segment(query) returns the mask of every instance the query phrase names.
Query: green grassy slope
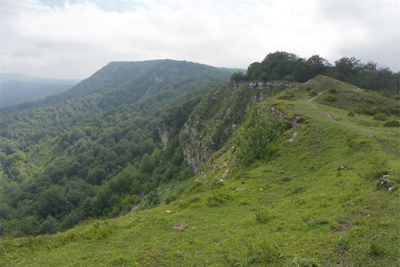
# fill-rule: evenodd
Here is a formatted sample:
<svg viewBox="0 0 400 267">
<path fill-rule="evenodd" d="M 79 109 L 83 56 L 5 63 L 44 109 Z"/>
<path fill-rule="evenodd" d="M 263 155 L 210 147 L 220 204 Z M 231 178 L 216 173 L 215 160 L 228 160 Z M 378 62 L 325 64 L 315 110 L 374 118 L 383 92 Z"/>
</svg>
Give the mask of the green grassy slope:
<svg viewBox="0 0 400 267">
<path fill-rule="evenodd" d="M 233 165 L 237 153 L 222 147 L 227 152 L 220 156 L 214 155 L 202 168 L 203 173 L 198 175 L 200 182 L 194 182 L 190 189 L 170 204 L 132 214 L 118 219 L 99 221 L 88 221 L 64 233 L 10 240 L 1 239 L 1 261 L 2 266 L 151 266 L 397 266 L 399 262 L 399 171 L 399 128 L 383 127 L 384 122 L 374 120 L 373 116 L 356 113 L 354 117 L 348 116 L 348 110 L 329 105 L 324 105 L 321 98 L 329 94 L 331 88 L 324 78 L 318 77 L 312 81 L 312 90 L 307 90 L 309 84 L 290 89 L 275 97 L 269 99 L 264 103 L 283 112 L 287 118 L 297 118 L 301 125 L 286 131 L 271 146 L 275 156 L 267 162 L 257 162 L 246 169 Z M 377 181 L 385 175 L 394 182 L 377 187 Z M 184 224 L 189 227 L 181 231 L 173 231 L 175 224 Z M 342 94 L 343 90 L 353 90 L 342 83 L 343 88 L 335 88 L 337 94 Z M 309 102 L 313 90 L 322 94 Z M 393 192 L 388 191 L 389 186 L 393 188 Z M 363 96 L 368 94 L 358 91 Z M 347 166 L 339 171 L 340 166 Z"/>
</svg>

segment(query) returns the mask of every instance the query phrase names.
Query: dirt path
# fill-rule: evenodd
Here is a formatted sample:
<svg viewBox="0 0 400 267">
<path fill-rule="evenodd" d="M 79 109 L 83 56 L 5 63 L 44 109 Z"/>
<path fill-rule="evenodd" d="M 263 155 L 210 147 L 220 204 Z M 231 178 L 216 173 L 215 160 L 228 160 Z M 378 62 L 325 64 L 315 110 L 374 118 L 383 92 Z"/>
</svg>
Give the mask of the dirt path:
<svg viewBox="0 0 400 267">
<path fill-rule="evenodd" d="M 339 124 L 343 125 L 345 124 L 335 119 L 331 114 L 324 112 L 325 115 L 331 120 Z"/>
<path fill-rule="evenodd" d="M 320 93 L 316 96 L 312 98 L 311 98 L 306 102 L 311 102 L 312 101 L 323 93 L 322 91 L 321 93 Z"/>
<path fill-rule="evenodd" d="M 353 125 L 349 125 L 339 121 L 334 118 L 333 115 L 330 114 L 326 112 L 323 112 L 328 118 L 336 123 L 343 125 L 351 126 Z M 362 127 L 357 127 L 363 130 L 375 132 L 380 132 L 378 131 Z M 321 108 L 317 105 L 313 104 L 314 107 Z"/>
</svg>

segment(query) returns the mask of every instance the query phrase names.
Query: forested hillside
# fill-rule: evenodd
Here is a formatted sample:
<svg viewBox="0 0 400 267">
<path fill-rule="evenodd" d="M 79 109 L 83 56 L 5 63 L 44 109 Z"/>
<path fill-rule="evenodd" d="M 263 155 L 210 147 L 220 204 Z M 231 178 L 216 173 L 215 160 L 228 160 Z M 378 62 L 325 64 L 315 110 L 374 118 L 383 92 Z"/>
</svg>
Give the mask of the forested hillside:
<svg viewBox="0 0 400 267">
<path fill-rule="evenodd" d="M 163 146 L 158 134 L 158 127 L 162 110 L 185 101 L 229 80 L 231 72 L 195 63 L 162 60 L 142 62 L 113 62 L 65 93 L 31 104 L 43 107 L 11 113 L 0 120 L 2 184 L 1 189 L 1 205 L 2 233 L 14 236 L 49 233 L 71 227 L 79 221 L 89 217 L 111 217 L 127 211 L 145 195 L 149 206 L 159 203 L 158 195 L 150 194 L 163 181 L 184 176 L 192 176 L 192 171 L 182 161 L 181 151 L 176 146 L 162 152 Z M 162 157 L 173 163 L 166 173 L 167 165 L 159 163 Z M 177 160 L 170 160 L 173 155 Z"/>
</svg>

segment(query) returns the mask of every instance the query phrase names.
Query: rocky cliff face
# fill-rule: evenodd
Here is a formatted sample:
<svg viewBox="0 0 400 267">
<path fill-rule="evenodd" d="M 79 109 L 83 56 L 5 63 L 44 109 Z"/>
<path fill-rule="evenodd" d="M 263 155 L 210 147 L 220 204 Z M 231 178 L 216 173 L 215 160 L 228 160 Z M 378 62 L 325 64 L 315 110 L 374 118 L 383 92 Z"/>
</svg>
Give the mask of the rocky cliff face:
<svg viewBox="0 0 400 267">
<path fill-rule="evenodd" d="M 172 129 L 172 127 L 168 125 L 163 121 L 162 121 L 159 126 L 158 130 L 159 136 L 164 145 L 164 150 L 166 147 L 168 142 L 169 136 L 169 134 Z"/>
<path fill-rule="evenodd" d="M 182 130 L 182 133 L 190 135 L 190 139 L 185 142 L 181 139 L 181 145 L 187 164 L 191 165 L 196 173 L 199 173 L 201 167 L 216 151 L 212 149 L 204 143 L 201 139 L 203 135 L 200 135 L 198 130 L 189 126 L 186 123 Z"/>
<path fill-rule="evenodd" d="M 238 129 L 245 119 L 246 110 L 252 106 L 263 101 L 267 98 L 280 92 L 284 89 L 290 87 L 297 86 L 297 84 L 274 83 L 255 82 L 251 83 L 231 84 L 224 86 L 220 86 L 210 91 L 192 104 L 191 111 L 182 127 L 179 130 L 179 143 L 185 157 L 187 164 L 191 165 L 196 173 L 200 172 L 202 166 L 213 154 L 219 150 Z M 159 135 L 166 148 L 169 133 L 173 131 L 171 115 L 177 112 L 166 112 L 165 117 L 159 128 Z M 284 114 L 280 114 L 281 118 L 285 119 Z"/>
</svg>

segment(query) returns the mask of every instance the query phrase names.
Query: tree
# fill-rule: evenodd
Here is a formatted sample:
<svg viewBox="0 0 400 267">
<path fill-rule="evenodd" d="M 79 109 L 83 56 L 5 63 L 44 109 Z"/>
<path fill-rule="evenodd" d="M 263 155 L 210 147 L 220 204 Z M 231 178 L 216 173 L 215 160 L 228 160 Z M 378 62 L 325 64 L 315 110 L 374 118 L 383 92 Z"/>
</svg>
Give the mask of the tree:
<svg viewBox="0 0 400 267">
<path fill-rule="evenodd" d="M 360 60 L 353 57 L 349 58 L 347 56 L 335 61 L 336 73 L 337 71 L 337 77 L 334 77 L 342 81 L 353 83 L 353 84 L 358 83 L 358 77 L 356 77 L 360 74 L 363 65 Z"/>
<path fill-rule="evenodd" d="M 105 179 L 107 174 L 103 168 L 99 165 L 89 171 L 87 176 L 86 180 L 89 184 L 96 185 L 100 185 L 103 180 Z"/>
<path fill-rule="evenodd" d="M 239 129 L 240 133 L 238 140 L 239 153 L 238 157 L 240 162 L 244 165 L 247 166 L 256 160 L 265 158 L 269 150 L 268 148 L 268 144 L 275 139 L 279 132 L 281 127 L 281 123 L 277 115 L 264 107 L 258 106 L 249 111 L 247 122 Z"/>
<path fill-rule="evenodd" d="M 323 58 L 318 55 L 314 55 L 307 59 L 308 75 L 307 80 L 313 78 L 318 75 L 323 74 L 325 74 L 329 67 L 330 67 L 330 63 L 325 59 Z"/>
<path fill-rule="evenodd" d="M 41 194 L 38 199 L 38 213 L 42 218 L 46 218 L 49 214 L 57 219 L 61 219 L 62 218 L 69 213 L 72 208 L 72 205 L 67 199 L 64 195 L 62 187 L 58 186 L 52 186 Z"/>
<path fill-rule="evenodd" d="M 142 158 L 139 170 L 144 173 L 151 173 L 155 167 L 156 165 L 155 159 L 148 154 L 146 152 Z"/>
<path fill-rule="evenodd" d="M 49 214 L 45 221 L 41 224 L 38 230 L 39 232 L 39 234 L 52 234 L 56 233 L 58 225 L 58 221 L 53 217 L 50 215 Z"/>
</svg>

